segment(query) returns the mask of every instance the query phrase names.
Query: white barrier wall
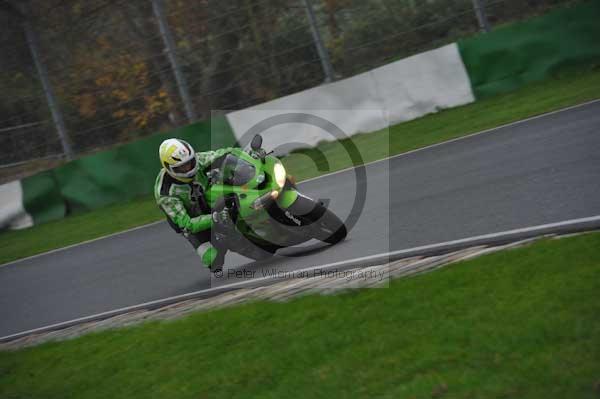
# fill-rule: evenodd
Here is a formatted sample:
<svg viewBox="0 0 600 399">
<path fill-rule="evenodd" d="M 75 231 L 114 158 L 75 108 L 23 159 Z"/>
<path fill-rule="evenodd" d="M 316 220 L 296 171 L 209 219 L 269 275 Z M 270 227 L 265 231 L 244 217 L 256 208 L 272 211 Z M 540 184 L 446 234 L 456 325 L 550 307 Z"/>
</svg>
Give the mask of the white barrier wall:
<svg viewBox="0 0 600 399">
<path fill-rule="evenodd" d="M 438 49 L 423 53 L 401 60 L 353 77 L 307 90 L 249 108 L 227 114 L 227 118 L 238 141 L 244 145 L 250 138 L 242 138 L 251 127 L 269 117 L 290 112 L 313 114 L 324 118 L 338 126 L 349 136 L 359 133 L 372 132 L 403 121 L 411 120 L 432 112 L 469 103 L 475 100 L 469 79 L 456 44 L 451 44 Z M 283 147 L 287 150 L 305 146 L 313 146 L 323 140 L 335 140 L 331 135 L 319 128 L 303 124 L 300 122 L 273 127 L 262 133 L 269 148 Z"/>
<path fill-rule="evenodd" d="M 457 44 L 452 44 L 434 50 L 413 56 L 372 70 L 373 79 L 378 88 L 382 102 L 382 107 L 388 111 L 390 125 L 409 120 L 415 119 L 429 113 L 437 112 L 441 109 L 450 108 L 474 102 L 475 98 L 468 75 L 459 52 Z"/>
<path fill-rule="evenodd" d="M 384 128 L 388 125 L 386 117 L 382 111 L 381 103 L 377 99 L 377 95 L 370 71 L 342 81 L 317 87 L 272 101 L 239 111 L 228 113 L 227 118 L 239 143 L 243 146 L 251 137 L 241 138 L 254 125 L 270 117 L 287 113 L 305 113 L 321 117 L 333 123 L 343 130 L 348 135 Z M 283 145 L 288 146 L 293 143 L 292 147 L 314 146 L 321 140 L 336 140 L 331 135 L 319 128 L 301 123 L 294 123 L 274 127 L 262 133 L 269 148 L 275 148 Z"/>
<path fill-rule="evenodd" d="M 20 181 L 14 181 L 0 186 L 0 230 L 4 228 L 16 229 L 28 227 L 33 225 L 33 218 L 24 210 L 22 185 Z"/>
</svg>

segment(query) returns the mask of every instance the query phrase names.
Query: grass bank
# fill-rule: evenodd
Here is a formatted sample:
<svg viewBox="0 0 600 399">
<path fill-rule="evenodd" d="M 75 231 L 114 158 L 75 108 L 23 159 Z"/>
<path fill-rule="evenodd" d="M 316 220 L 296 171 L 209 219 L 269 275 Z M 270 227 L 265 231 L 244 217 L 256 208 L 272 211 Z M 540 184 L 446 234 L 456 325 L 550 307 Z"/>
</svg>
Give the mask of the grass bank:
<svg viewBox="0 0 600 399">
<path fill-rule="evenodd" d="M 232 397 L 289 398 L 371 397 L 394 398 L 598 398 L 600 386 L 600 232 L 558 240 L 546 240 L 524 248 L 492 254 L 420 276 L 393 281 L 388 289 L 358 290 L 330 297 L 310 296 L 283 303 L 252 303 L 232 308 L 199 313 L 172 322 L 154 322 L 127 329 L 103 332 L 60 343 L 50 343 L 16 352 L 0 352 L 0 397 L 7 398 L 228 398 Z"/>
<path fill-rule="evenodd" d="M 594 99 L 600 98 L 600 69 L 593 70 L 533 84 L 514 92 L 426 116 L 419 119 L 396 125 L 383 131 L 353 136 L 352 140 L 360 149 L 364 161 L 369 162 L 466 135 L 479 131 Z M 78 215 L 25 230 L 0 233 L 0 264 L 120 231 L 162 219 L 163 215 L 157 210 L 151 197 L 144 197 L 130 203 L 120 204 Z M 311 150 L 291 154 L 284 161 L 288 170 L 300 180 L 320 175 L 319 167 L 308 160 L 306 153 Z M 328 172 L 352 166 L 341 143 L 322 143 L 318 148 L 325 156 L 329 164 Z"/>
</svg>

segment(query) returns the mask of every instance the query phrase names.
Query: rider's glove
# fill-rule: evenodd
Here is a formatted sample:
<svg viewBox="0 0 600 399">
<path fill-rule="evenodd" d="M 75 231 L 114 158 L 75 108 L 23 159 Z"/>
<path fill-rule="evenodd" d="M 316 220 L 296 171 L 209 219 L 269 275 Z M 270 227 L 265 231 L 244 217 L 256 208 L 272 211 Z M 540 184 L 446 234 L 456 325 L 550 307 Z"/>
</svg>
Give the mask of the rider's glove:
<svg viewBox="0 0 600 399">
<path fill-rule="evenodd" d="M 228 211 L 226 208 L 221 211 L 218 212 L 216 211 L 212 213 L 212 218 L 214 223 L 226 226 L 230 225 L 232 222 Z"/>
<path fill-rule="evenodd" d="M 213 169 L 207 173 L 207 177 L 209 184 L 210 185 L 211 185 L 219 180 L 218 179 L 220 173 L 219 169 Z"/>
</svg>

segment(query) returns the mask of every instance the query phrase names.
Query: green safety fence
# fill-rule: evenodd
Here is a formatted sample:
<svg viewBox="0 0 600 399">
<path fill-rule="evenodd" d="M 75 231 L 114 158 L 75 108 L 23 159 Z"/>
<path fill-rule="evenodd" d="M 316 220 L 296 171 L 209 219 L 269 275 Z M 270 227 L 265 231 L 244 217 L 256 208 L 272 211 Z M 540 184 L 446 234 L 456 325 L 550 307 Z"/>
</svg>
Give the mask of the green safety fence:
<svg viewBox="0 0 600 399">
<path fill-rule="evenodd" d="M 218 117 L 209 122 L 198 122 L 173 131 L 154 135 L 129 144 L 78 159 L 51 170 L 22 179 L 24 208 L 34 218 L 34 225 L 61 218 L 70 213 L 90 210 L 111 204 L 132 199 L 138 196 L 151 193 L 153 189 L 156 176 L 161 167 L 158 158 L 158 147 L 163 140 L 170 137 L 177 137 L 190 142 L 196 151 L 201 151 L 237 145 L 233 133 L 225 117 Z"/>
<path fill-rule="evenodd" d="M 59 188 L 52 169 L 38 174 L 24 179 L 21 181 L 23 193 L 23 205 L 34 220 L 34 224 L 38 224 L 62 218 L 66 215 L 66 203 L 61 197 Z"/>
<path fill-rule="evenodd" d="M 542 16 L 527 21 L 498 28 L 490 33 L 459 41 L 459 49 L 470 79 L 475 96 L 479 99 L 514 90 L 528 83 L 548 78 L 561 71 L 600 63 L 600 0 L 593 0 L 569 7 L 559 9 Z"/>
</svg>

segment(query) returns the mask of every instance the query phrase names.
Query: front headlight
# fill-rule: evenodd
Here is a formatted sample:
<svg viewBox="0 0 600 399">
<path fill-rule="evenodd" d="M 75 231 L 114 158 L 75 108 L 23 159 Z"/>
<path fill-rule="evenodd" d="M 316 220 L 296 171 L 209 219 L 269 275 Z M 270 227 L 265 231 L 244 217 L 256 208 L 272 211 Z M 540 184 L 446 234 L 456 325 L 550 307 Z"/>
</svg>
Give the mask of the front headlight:
<svg viewBox="0 0 600 399">
<path fill-rule="evenodd" d="M 284 166 L 280 163 L 276 163 L 274 166 L 274 177 L 276 182 L 281 188 L 285 185 L 286 177 L 286 172 Z"/>
</svg>

